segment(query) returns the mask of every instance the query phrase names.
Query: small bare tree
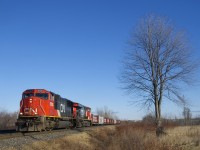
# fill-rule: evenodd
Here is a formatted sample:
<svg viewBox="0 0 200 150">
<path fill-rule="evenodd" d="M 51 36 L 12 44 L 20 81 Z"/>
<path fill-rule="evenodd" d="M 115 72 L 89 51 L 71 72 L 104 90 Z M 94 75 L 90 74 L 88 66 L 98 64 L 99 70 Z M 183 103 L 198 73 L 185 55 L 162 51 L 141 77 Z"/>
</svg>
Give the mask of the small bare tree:
<svg viewBox="0 0 200 150">
<path fill-rule="evenodd" d="M 191 83 L 192 73 L 194 73 L 195 67 L 196 66 L 193 62 L 190 56 L 190 48 L 188 47 L 188 43 L 185 39 L 183 32 L 176 32 L 174 27 L 169 20 L 163 17 L 158 16 L 154 15 L 149 15 L 141 20 L 132 35 L 129 45 L 130 49 L 126 53 L 125 58 L 123 61 L 123 70 L 120 79 L 124 89 L 130 93 L 138 94 L 143 99 L 135 101 L 143 106 L 142 107 L 146 106 L 149 107 L 153 104 L 154 105 L 157 129 L 159 132 L 162 126 L 161 121 L 161 105 L 164 97 L 176 103 L 185 103 L 184 99 L 180 96 L 179 91 L 179 87 L 180 83 Z"/>
<path fill-rule="evenodd" d="M 189 108 L 185 106 L 184 106 L 183 110 L 183 114 L 184 120 L 185 125 L 188 125 L 190 123 L 192 116 L 192 114 Z"/>
</svg>

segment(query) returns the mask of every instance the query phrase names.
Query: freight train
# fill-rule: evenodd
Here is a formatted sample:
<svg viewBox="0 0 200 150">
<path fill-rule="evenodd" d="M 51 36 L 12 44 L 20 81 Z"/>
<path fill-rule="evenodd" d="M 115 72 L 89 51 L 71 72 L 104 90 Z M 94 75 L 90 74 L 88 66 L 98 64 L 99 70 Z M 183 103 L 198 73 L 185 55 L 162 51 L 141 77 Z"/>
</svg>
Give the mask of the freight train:
<svg viewBox="0 0 200 150">
<path fill-rule="evenodd" d="M 93 115 L 91 112 L 91 108 L 65 98 L 63 98 L 59 95 L 47 90 L 43 89 L 28 89 L 23 92 L 21 101 L 20 102 L 20 109 L 17 121 L 15 124 L 16 128 L 16 131 L 21 131 L 19 132 L 28 131 L 42 131 L 63 128 L 88 127 L 94 125 L 115 124 L 119 124 L 120 122 L 119 120 L 115 120 L 110 118 L 106 118 L 98 115 Z"/>
</svg>

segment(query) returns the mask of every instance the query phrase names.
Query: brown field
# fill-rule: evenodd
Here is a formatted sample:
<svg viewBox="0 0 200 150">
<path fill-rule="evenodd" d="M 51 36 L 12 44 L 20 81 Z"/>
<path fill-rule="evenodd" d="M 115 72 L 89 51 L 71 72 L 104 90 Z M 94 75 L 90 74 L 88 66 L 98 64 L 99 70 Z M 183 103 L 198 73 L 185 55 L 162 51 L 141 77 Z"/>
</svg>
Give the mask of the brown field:
<svg viewBox="0 0 200 150">
<path fill-rule="evenodd" d="M 155 128 L 152 126 L 145 126 L 137 123 L 131 124 L 124 124 L 116 126 L 107 126 L 99 128 L 95 128 L 78 134 L 69 135 L 62 138 L 57 139 L 49 141 L 39 141 L 28 145 L 24 145 L 23 149 L 26 150 L 47 150 L 45 149 L 52 150 L 66 149 L 73 150 L 200 150 L 200 126 L 188 126 L 170 127 L 164 130 L 166 134 L 158 138 L 156 137 L 154 132 Z"/>
</svg>

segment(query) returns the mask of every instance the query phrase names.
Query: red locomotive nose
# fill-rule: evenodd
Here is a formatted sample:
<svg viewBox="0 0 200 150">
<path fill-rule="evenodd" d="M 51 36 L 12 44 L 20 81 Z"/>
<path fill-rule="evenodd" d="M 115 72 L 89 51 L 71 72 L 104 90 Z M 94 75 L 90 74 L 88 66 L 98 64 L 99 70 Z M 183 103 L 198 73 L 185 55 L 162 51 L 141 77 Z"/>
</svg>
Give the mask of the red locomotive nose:
<svg viewBox="0 0 200 150">
<path fill-rule="evenodd" d="M 35 106 L 36 104 L 36 102 L 34 98 L 32 97 L 27 97 L 29 98 L 22 99 L 22 100 L 21 115 L 30 116 L 38 115 L 37 114 L 37 106 Z"/>
</svg>

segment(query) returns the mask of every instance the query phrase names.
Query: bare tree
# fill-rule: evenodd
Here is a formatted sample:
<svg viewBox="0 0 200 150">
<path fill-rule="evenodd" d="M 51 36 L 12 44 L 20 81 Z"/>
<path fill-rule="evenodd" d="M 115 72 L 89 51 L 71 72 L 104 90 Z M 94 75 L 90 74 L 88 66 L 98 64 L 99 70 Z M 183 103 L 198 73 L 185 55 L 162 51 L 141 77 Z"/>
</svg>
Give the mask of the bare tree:
<svg viewBox="0 0 200 150">
<path fill-rule="evenodd" d="M 191 110 L 187 107 L 185 105 L 183 109 L 183 113 L 184 121 L 185 125 L 188 125 L 190 123 L 192 116 Z"/>
<path fill-rule="evenodd" d="M 179 87 L 180 83 L 190 84 L 196 65 L 193 62 L 191 58 L 190 48 L 188 47 L 188 43 L 184 36 L 183 32 L 177 32 L 174 27 L 171 23 L 167 18 L 154 15 L 149 15 L 141 20 L 133 33 L 131 38 L 129 44 L 130 49 L 126 52 L 125 58 L 123 61 L 123 70 L 120 79 L 124 89 L 130 93 L 137 94 L 143 98 L 135 102 L 143 107 L 145 106 L 149 107 L 153 104 L 154 105 L 157 129 L 158 132 L 162 126 L 161 121 L 161 105 L 164 97 L 176 103 L 185 103 L 184 99 L 180 96 L 179 91 Z"/>
</svg>

